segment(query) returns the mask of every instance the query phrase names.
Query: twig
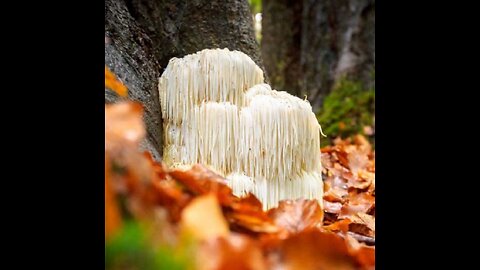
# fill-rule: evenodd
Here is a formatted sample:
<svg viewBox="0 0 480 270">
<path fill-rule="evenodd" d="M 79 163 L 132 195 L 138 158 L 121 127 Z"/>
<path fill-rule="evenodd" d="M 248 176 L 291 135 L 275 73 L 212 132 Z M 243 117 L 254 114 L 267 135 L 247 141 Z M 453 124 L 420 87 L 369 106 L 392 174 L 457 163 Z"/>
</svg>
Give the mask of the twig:
<svg viewBox="0 0 480 270">
<path fill-rule="evenodd" d="M 347 232 L 347 233 L 358 241 L 361 242 L 363 242 L 368 245 L 373 246 L 375 245 L 375 238 L 367 236 L 362 235 L 352 232 Z"/>
</svg>

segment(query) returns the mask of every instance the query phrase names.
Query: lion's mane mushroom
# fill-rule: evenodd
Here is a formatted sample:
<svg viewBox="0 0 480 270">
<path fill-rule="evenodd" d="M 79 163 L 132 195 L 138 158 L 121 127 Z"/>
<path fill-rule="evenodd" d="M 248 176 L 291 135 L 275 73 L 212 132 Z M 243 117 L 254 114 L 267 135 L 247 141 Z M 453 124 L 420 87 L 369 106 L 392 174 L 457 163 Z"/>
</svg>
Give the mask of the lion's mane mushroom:
<svg viewBox="0 0 480 270">
<path fill-rule="evenodd" d="M 262 70 L 245 53 L 223 49 L 207 49 L 184 57 L 171 59 L 159 81 L 159 90 L 164 130 L 164 162 L 171 166 L 177 167 L 199 163 L 203 164 L 226 177 L 230 186 L 235 194 L 241 196 L 249 192 L 255 194 L 262 202 L 265 209 L 276 206 L 279 200 L 300 198 L 317 199 L 322 207 L 323 185 L 321 174 L 320 143 L 321 129 L 309 103 L 285 92 L 273 90 L 265 83 Z"/>
</svg>

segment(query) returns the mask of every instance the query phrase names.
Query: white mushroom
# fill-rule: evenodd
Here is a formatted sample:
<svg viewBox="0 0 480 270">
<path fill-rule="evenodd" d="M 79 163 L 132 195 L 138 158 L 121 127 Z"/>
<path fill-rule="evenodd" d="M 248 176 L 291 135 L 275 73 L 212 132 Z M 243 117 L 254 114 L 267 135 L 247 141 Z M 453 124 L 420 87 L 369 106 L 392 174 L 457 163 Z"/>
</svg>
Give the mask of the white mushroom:
<svg viewBox="0 0 480 270">
<path fill-rule="evenodd" d="M 187 166 L 199 163 L 203 164 L 226 177 L 229 185 L 239 197 L 251 191 L 261 200 L 266 210 L 277 205 L 279 200 L 300 198 L 317 199 L 322 207 L 323 183 L 321 177 L 320 138 L 321 129 L 309 103 L 285 92 L 273 90 L 265 83 L 262 70 L 245 53 L 223 49 L 207 49 L 184 57 L 171 59 L 159 81 L 159 90 L 164 130 L 164 162 L 173 167 Z"/>
</svg>

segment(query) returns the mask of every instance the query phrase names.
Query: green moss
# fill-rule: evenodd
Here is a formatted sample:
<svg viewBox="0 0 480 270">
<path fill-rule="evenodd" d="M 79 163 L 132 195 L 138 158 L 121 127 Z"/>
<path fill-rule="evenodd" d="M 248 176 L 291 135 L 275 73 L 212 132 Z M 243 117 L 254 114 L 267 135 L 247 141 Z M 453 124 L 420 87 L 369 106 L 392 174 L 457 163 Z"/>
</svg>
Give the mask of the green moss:
<svg viewBox="0 0 480 270">
<path fill-rule="evenodd" d="M 158 270 L 175 270 L 192 269 L 193 257 L 192 258 L 191 244 L 185 241 L 180 246 L 176 247 L 161 243 L 155 248 L 151 242 L 150 236 L 142 225 L 132 221 L 125 224 L 117 236 L 105 243 L 105 269 L 110 270 L 127 269 Z"/>
<path fill-rule="evenodd" d="M 364 126 L 373 126 L 373 121 L 375 110 L 374 104 L 375 102 L 375 88 L 366 89 L 361 82 L 353 81 L 343 78 L 336 85 L 328 96 L 326 96 L 321 110 L 317 117 L 327 138 L 322 138 L 322 147 L 332 143 L 333 138 L 340 137 L 345 138 L 357 134 L 364 134 Z M 374 145 L 374 139 L 370 138 L 371 141 Z M 371 75 L 374 77 L 374 73 Z"/>
<path fill-rule="evenodd" d="M 262 1 L 260 0 L 250 0 L 248 1 L 251 9 L 252 14 L 261 13 L 262 9 Z"/>
</svg>

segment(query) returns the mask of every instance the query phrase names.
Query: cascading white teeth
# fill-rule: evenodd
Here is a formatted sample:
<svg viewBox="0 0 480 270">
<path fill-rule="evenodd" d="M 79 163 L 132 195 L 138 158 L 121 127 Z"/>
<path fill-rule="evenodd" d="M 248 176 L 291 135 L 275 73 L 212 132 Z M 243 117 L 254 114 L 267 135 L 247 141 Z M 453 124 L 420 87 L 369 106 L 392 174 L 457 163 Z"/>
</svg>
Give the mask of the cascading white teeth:
<svg viewBox="0 0 480 270">
<path fill-rule="evenodd" d="M 235 194 L 240 196 L 252 191 L 262 202 L 265 209 L 276 206 L 279 200 L 300 198 L 317 199 L 323 208 L 323 183 L 321 177 L 320 142 L 321 129 L 308 102 L 284 92 L 272 90 L 268 84 L 264 84 L 263 72 L 248 56 L 241 52 L 224 49 L 208 49 L 184 57 L 171 59 L 159 81 L 159 90 L 165 138 L 164 155 L 164 162 L 171 166 L 190 165 L 198 163 L 206 165 L 227 178 Z"/>
</svg>

